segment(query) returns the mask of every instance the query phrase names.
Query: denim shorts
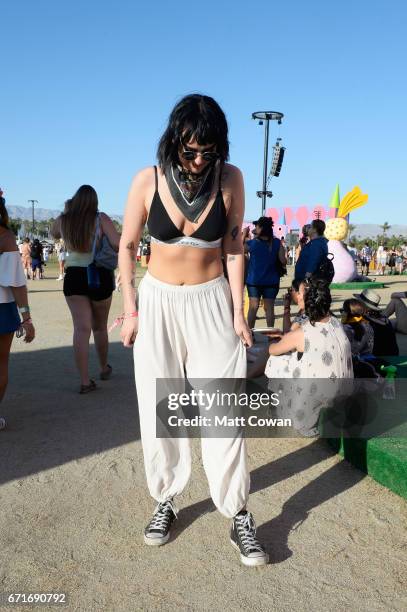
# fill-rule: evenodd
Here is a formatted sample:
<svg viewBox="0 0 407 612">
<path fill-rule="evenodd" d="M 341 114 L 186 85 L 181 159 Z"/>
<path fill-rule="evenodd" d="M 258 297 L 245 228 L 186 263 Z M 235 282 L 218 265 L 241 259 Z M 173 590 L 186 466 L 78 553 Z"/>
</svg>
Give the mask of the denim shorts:
<svg viewBox="0 0 407 612">
<path fill-rule="evenodd" d="M 0 303 L 0 334 L 6 334 L 15 332 L 20 326 L 20 318 L 17 307 L 16 302 L 10 302 L 8 303 Z"/>
<path fill-rule="evenodd" d="M 34 271 L 37 269 L 41 270 L 42 264 L 41 260 L 39 259 L 33 258 L 32 261 L 31 266 L 32 264 L 32 270 Z"/>
<path fill-rule="evenodd" d="M 279 285 L 270 285 L 266 286 L 252 285 L 247 285 L 248 296 L 252 298 L 275 299 L 279 291 Z"/>
</svg>

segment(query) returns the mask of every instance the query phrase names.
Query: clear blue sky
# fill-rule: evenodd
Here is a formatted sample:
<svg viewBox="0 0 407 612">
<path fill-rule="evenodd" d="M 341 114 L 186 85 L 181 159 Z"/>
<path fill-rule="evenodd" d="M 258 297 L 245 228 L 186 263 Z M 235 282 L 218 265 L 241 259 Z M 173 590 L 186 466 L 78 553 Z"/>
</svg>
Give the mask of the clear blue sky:
<svg viewBox="0 0 407 612">
<path fill-rule="evenodd" d="M 197 91 L 212 95 L 223 106 L 230 124 L 231 161 L 243 170 L 246 187 L 246 219 L 259 215 L 261 202 L 254 193 L 262 186 L 263 129 L 250 119 L 255 110 L 279 110 L 286 115 L 279 132 L 287 149 L 281 177 L 270 182 L 275 197 L 268 202 L 274 207 L 327 204 L 337 181 L 343 195 L 357 183 L 370 197 L 367 207 L 352 214 L 352 222 L 406 223 L 406 111 L 407 3 L 403 0 L 344 0 L 335 3 L 324 0 L 247 1 L 213 0 L 190 1 L 70 0 L 3 0 L 0 4 L 1 40 L 1 136 L 0 181 L 9 204 L 27 206 L 27 198 L 35 198 L 43 208 L 59 208 L 81 183 L 91 183 L 98 191 L 102 211 L 121 214 L 130 181 L 137 169 L 154 163 L 156 145 L 172 106 L 180 96 Z M 271 141 L 278 135 L 273 125 Z"/>
</svg>

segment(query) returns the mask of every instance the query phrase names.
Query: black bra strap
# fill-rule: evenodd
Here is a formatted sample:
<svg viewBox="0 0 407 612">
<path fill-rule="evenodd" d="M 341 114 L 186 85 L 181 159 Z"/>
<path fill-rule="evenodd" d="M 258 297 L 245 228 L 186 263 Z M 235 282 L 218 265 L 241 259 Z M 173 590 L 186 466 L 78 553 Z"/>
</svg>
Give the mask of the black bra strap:
<svg viewBox="0 0 407 612">
<path fill-rule="evenodd" d="M 222 171 L 223 165 L 220 165 L 219 174 L 219 191 L 221 191 L 221 187 Z"/>
<path fill-rule="evenodd" d="M 158 190 L 158 179 L 157 168 L 154 164 L 155 178 L 155 192 L 159 191 Z"/>
</svg>

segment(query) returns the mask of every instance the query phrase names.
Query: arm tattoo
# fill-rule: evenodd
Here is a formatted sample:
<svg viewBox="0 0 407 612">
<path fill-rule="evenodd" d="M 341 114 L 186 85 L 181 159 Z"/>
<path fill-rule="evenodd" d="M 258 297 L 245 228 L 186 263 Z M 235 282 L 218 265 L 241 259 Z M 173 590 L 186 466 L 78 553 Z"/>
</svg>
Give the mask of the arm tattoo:
<svg viewBox="0 0 407 612">
<path fill-rule="evenodd" d="M 134 242 L 131 242 L 126 245 L 126 249 L 134 251 L 135 249 L 135 247 Z"/>
<path fill-rule="evenodd" d="M 236 256 L 234 255 L 228 255 L 228 257 L 227 261 L 230 262 L 235 260 L 236 258 Z"/>
<path fill-rule="evenodd" d="M 237 237 L 239 230 L 238 226 L 236 226 L 232 229 L 231 234 L 232 240 L 235 241 Z"/>
</svg>

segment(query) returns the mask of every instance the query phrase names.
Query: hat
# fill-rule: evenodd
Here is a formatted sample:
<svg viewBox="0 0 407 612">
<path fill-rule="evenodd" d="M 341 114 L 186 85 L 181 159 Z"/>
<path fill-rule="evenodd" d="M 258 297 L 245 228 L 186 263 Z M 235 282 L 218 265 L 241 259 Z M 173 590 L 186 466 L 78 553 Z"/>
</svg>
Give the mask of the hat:
<svg viewBox="0 0 407 612">
<path fill-rule="evenodd" d="M 361 302 L 371 310 L 380 311 L 380 309 L 378 306 L 381 300 L 381 296 L 372 289 L 364 289 L 361 294 L 353 294 L 356 299 Z"/>
<path fill-rule="evenodd" d="M 271 217 L 267 217 L 263 216 L 259 218 L 259 219 L 252 222 L 254 226 L 267 227 L 267 226 L 272 227 L 274 224 L 273 220 Z"/>
</svg>

